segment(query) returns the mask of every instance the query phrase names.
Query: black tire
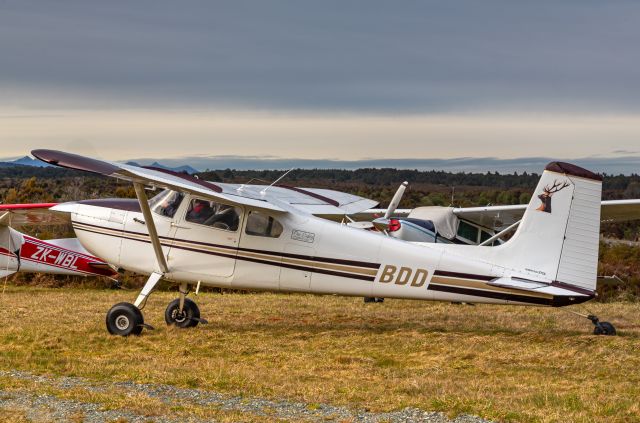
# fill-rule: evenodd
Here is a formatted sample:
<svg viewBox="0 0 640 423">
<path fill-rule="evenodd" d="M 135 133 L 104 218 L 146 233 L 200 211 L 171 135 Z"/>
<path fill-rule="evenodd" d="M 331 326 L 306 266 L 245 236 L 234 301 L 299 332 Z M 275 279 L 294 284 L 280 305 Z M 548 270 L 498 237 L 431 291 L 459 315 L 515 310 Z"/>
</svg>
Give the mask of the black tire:
<svg viewBox="0 0 640 423">
<path fill-rule="evenodd" d="M 182 328 L 194 327 L 198 325 L 200 316 L 200 310 L 195 302 L 185 297 L 183 311 L 181 315 L 179 312 L 180 299 L 176 299 L 169 303 L 165 311 L 165 320 L 168 325 L 173 325 Z"/>
<path fill-rule="evenodd" d="M 364 297 L 364 302 L 367 303 L 380 303 L 384 302 L 384 298 L 378 297 Z"/>
<path fill-rule="evenodd" d="M 598 322 L 595 327 L 594 330 L 594 334 L 597 335 L 613 336 L 616 335 L 616 330 L 614 326 L 610 323 L 608 322 Z"/>
<path fill-rule="evenodd" d="M 134 335 L 138 335 L 142 332 L 144 320 L 142 313 L 137 307 L 130 303 L 123 302 L 115 305 L 108 311 L 106 318 L 106 324 L 108 332 L 113 335 L 125 336 Z"/>
</svg>

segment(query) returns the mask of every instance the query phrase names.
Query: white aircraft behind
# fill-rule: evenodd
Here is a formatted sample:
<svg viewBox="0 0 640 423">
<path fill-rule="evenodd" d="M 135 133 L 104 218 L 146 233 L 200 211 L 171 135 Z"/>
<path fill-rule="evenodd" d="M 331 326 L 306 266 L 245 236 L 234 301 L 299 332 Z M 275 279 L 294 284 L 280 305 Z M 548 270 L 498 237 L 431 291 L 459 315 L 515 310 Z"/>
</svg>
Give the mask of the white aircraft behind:
<svg viewBox="0 0 640 423">
<path fill-rule="evenodd" d="M 302 292 L 354 296 L 561 307 L 585 302 L 595 297 L 598 253 L 602 178 L 589 171 L 567 163 L 552 162 L 547 166 L 515 234 L 509 241 L 497 246 L 475 246 L 439 243 L 411 243 L 330 221 L 325 217 L 356 214 L 375 207 L 376 202 L 336 191 L 279 186 L 241 185 L 214 183 L 160 169 L 144 168 L 93 159 L 53 150 L 35 150 L 31 154 L 47 163 L 132 181 L 138 200 L 91 200 L 57 205 L 54 210 L 68 213 L 79 241 L 91 253 L 118 267 L 150 276 L 134 303 L 117 303 L 107 314 L 106 322 L 109 333 L 121 335 L 139 334 L 145 326 L 141 309 L 160 278 L 180 284 L 180 297 L 169 304 L 165 313 L 166 323 L 184 327 L 196 326 L 202 320 L 197 305 L 186 297 L 190 285 L 224 287 L 241 289 Z M 597 334 L 615 334 L 614 326 L 590 315 Z M 549 185 L 561 186 L 546 203 L 538 198 Z M 148 201 L 146 189 L 165 189 Z"/>
<path fill-rule="evenodd" d="M 407 185 L 405 181 L 398 190 L 388 209 L 370 209 L 349 218 L 354 221 L 348 225 L 365 229 L 375 229 L 389 236 L 411 242 L 452 243 L 474 245 L 498 245 L 502 243 L 502 238 L 514 231 L 520 223 L 527 208 L 527 204 L 474 207 L 447 207 L 437 206 L 419 207 L 412 209 L 396 209 Z M 619 222 L 640 219 L 640 199 L 629 199 L 627 200 L 609 200 L 601 202 L 601 222 Z M 538 197 L 542 203 L 549 200 L 553 194 L 553 185 L 545 187 L 545 191 Z"/>
</svg>

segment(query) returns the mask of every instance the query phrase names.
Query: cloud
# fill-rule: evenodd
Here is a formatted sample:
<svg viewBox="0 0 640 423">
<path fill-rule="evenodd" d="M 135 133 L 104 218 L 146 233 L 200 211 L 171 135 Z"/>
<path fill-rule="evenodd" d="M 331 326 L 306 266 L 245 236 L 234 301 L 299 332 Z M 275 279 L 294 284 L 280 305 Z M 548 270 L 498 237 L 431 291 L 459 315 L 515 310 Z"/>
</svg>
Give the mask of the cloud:
<svg viewBox="0 0 640 423">
<path fill-rule="evenodd" d="M 365 2 L 233 1 L 196 1 L 144 0 L 133 2 L 86 2 L 79 0 L 60 2 L 6 0 L 0 3 L 0 49 L 4 57 L 0 81 L 4 102 L 25 107 L 169 107 L 218 106 L 227 108 L 397 113 L 461 113 L 491 110 L 514 111 L 640 111 L 640 56 L 636 53 L 640 27 L 631 17 L 640 14 L 639 2 L 558 2 L 549 0 L 527 3 L 503 0 L 438 2 L 432 1 L 390 2 L 375 0 Z"/>
</svg>

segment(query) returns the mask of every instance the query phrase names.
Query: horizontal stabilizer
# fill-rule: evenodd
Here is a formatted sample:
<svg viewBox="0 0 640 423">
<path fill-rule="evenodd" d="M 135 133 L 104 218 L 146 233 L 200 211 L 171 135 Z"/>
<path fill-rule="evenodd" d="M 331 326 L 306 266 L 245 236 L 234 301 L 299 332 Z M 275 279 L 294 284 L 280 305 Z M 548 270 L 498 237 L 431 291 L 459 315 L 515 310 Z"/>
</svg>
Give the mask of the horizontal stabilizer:
<svg viewBox="0 0 640 423">
<path fill-rule="evenodd" d="M 487 283 L 490 285 L 500 287 L 516 289 L 527 290 L 533 290 L 549 286 L 549 284 L 547 283 L 532 281 L 516 278 L 506 277 L 501 278 L 497 278 Z"/>
</svg>

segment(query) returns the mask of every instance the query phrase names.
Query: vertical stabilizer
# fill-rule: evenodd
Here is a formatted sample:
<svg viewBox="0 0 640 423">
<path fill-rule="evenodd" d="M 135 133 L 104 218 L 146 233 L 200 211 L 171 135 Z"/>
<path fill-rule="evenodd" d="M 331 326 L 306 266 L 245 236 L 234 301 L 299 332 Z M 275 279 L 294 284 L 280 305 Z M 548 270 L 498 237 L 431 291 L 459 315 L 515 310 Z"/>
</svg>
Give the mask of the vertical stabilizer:
<svg viewBox="0 0 640 423">
<path fill-rule="evenodd" d="M 602 180 L 600 176 L 577 166 L 560 162 L 552 162 L 546 167 L 517 231 L 512 239 L 503 245 L 503 253 L 508 255 L 510 261 L 513 266 L 538 275 L 542 278 L 569 284 L 595 291 L 597 275 Z"/>
</svg>

